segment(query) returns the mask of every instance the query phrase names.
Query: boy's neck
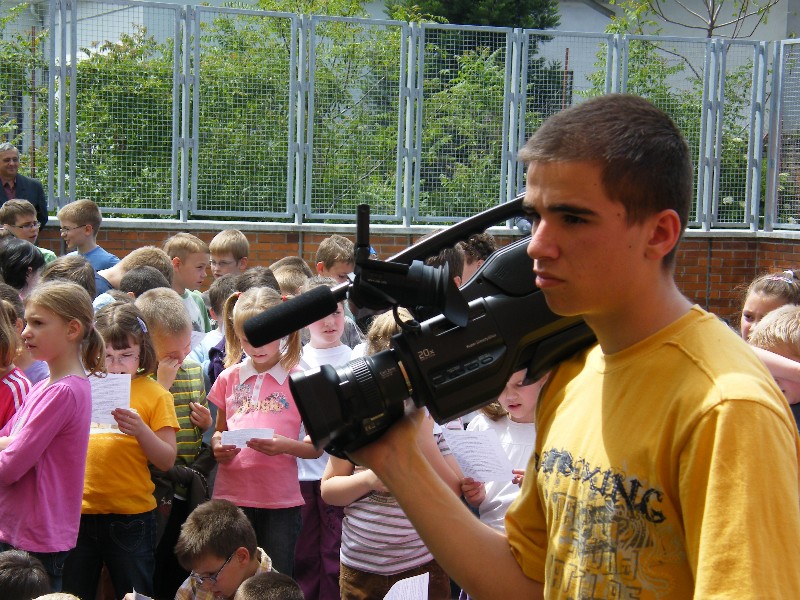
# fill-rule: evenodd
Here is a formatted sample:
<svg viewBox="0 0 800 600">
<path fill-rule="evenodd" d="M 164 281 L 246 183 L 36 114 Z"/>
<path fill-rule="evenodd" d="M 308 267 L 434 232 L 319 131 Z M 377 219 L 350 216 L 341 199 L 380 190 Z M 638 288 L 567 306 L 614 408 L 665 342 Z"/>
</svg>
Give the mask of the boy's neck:
<svg viewBox="0 0 800 600">
<path fill-rule="evenodd" d="M 187 288 L 183 286 L 178 282 L 174 280 L 173 281 L 172 287 L 174 291 L 176 291 L 182 298 Z"/>
<path fill-rule="evenodd" d="M 98 247 L 96 240 L 92 238 L 93 239 L 88 239 L 84 242 L 76 246 L 76 248 L 79 254 L 86 254 Z"/>
</svg>

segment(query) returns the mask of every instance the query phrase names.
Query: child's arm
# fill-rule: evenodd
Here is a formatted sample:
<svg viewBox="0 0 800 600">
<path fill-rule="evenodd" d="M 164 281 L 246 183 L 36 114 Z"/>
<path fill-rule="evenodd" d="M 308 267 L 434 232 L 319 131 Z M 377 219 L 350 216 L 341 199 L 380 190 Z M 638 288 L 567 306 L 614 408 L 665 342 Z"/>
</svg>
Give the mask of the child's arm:
<svg viewBox="0 0 800 600">
<path fill-rule="evenodd" d="M 174 464 L 177 453 L 176 440 L 176 431 L 171 427 L 163 427 L 154 431 L 143 421 L 137 412 L 123 408 L 118 408 L 111 412 L 121 431 L 126 434 L 135 437 L 148 460 L 159 470 L 168 471 Z"/>
<path fill-rule="evenodd" d="M 445 483 L 457 496 L 461 497 L 461 481 L 464 476 L 454 457 L 445 457 L 442 455 L 433 432 L 434 421 L 432 417 L 426 412 L 423 423 L 419 430 L 419 439 L 418 443 L 425 457 L 437 473 Z"/>
<path fill-rule="evenodd" d="M 9 436 L 2 436 L 4 437 L 0 437 L 0 451 L 4 450 L 11 442 L 13 438 Z"/>
<path fill-rule="evenodd" d="M 234 445 L 222 445 L 222 432 L 228 430 L 225 411 L 222 407 L 218 407 L 216 417 L 215 432 L 212 437 L 211 446 L 214 456 L 218 463 L 226 463 L 230 461 L 242 450 Z"/>
<path fill-rule="evenodd" d="M 301 459 L 312 459 L 320 457 L 323 451 L 316 449 L 310 440 L 306 441 L 297 440 L 276 434 L 270 439 L 256 439 L 248 440 L 247 445 L 250 448 L 263 453 L 269 456 L 273 456 L 281 454 L 289 454 Z"/>
<path fill-rule="evenodd" d="M 374 491 L 384 492 L 388 491 L 372 470 L 364 470 L 354 474 L 354 465 L 347 460 L 331 456 L 325 470 L 321 483 L 321 496 L 326 503 L 336 506 L 346 506 Z"/>
<path fill-rule="evenodd" d="M 753 346 L 750 346 L 753 350 L 766 366 L 773 377 L 778 377 L 798 382 L 800 382 L 800 362 L 795 361 L 767 350 Z"/>
</svg>

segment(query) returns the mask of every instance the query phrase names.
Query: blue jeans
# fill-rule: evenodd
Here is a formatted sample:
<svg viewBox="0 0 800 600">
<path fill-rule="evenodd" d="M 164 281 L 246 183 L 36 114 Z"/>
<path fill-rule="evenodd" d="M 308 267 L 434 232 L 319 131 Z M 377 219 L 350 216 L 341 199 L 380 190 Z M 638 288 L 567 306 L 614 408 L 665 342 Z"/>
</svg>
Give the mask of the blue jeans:
<svg viewBox="0 0 800 600">
<path fill-rule="evenodd" d="M 249 507 L 241 507 L 255 529 L 258 544 L 267 554 L 272 559 L 273 567 L 281 573 L 292 576 L 294 564 L 295 547 L 301 526 L 300 506 L 282 509 L 265 509 Z"/>
<path fill-rule="evenodd" d="M 155 514 L 151 512 L 131 515 L 109 514 L 82 514 L 76 548 L 71 551 L 64 569 L 64 590 L 81 598 L 94 598 L 103 564 L 107 566 L 115 591 L 115 597 L 120 599 L 133 589 L 148 596 L 153 596 L 153 579 L 155 564 L 155 541 L 156 537 Z"/>
<path fill-rule="evenodd" d="M 29 554 L 39 559 L 42 563 L 49 577 L 51 586 L 52 592 L 60 592 L 62 589 L 62 578 L 65 561 L 70 551 L 65 551 L 46 553 L 41 552 L 25 551 Z M 13 550 L 24 550 L 21 548 L 16 548 L 4 542 L 0 542 L 0 551 Z"/>
</svg>

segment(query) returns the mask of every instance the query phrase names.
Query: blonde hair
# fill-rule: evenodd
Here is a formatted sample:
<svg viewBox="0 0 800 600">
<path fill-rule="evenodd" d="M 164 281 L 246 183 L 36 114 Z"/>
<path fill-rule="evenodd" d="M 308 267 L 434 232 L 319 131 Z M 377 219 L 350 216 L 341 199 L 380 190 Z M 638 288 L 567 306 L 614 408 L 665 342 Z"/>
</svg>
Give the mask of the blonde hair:
<svg viewBox="0 0 800 600">
<path fill-rule="evenodd" d="M 152 266 L 161 272 L 166 278 L 171 286 L 173 277 L 173 268 L 170 257 L 162 250 L 153 246 L 144 246 L 132 251 L 131 253 L 122 258 L 119 264 L 122 271 L 126 273 L 129 271 L 142 266 Z"/>
<path fill-rule="evenodd" d="M 169 257 L 171 259 L 176 257 L 183 261 L 191 254 L 198 253 L 202 253 L 209 254 L 209 247 L 203 240 L 192 234 L 184 232 L 179 232 L 168 238 L 163 245 L 163 249 Z"/>
<path fill-rule="evenodd" d="M 400 332 L 402 328 L 396 323 L 393 312 L 389 311 L 375 317 L 371 324 L 367 333 L 366 347 L 365 354 L 372 355 L 390 348 L 392 336 Z M 404 323 L 413 320 L 411 313 L 404 308 L 399 307 L 397 311 L 398 315 Z"/>
<path fill-rule="evenodd" d="M 236 365 L 240 360 L 243 350 L 237 331 L 242 331 L 245 321 L 284 301 L 286 297 L 276 290 L 266 287 L 255 287 L 241 293 L 234 293 L 226 300 L 224 308 L 224 315 L 226 346 L 225 368 Z M 288 336 L 286 345 L 281 344 L 280 357 L 280 364 L 288 371 L 299 363 L 301 352 L 301 340 L 299 331 L 295 331 Z"/>
<path fill-rule="evenodd" d="M 0 300 L 0 368 L 7 368 L 13 363 L 17 356 L 20 348 L 20 341 L 16 327 L 16 312 L 11 304 L 5 300 Z"/>
<path fill-rule="evenodd" d="M 249 242 L 246 236 L 238 229 L 225 229 L 216 234 L 209 245 L 208 250 L 212 254 L 220 255 L 230 253 L 236 261 L 249 256 Z"/>
<path fill-rule="evenodd" d="M 81 357 L 84 367 L 90 375 L 106 373 L 105 358 L 105 343 L 101 335 L 94 326 L 94 312 L 91 299 L 87 291 L 77 284 L 64 280 L 54 280 L 41 283 L 35 287 L 25 300 L 25 307 L 34 305 L 41 307 L 57 315 L 67 322 L 74 320 L 81 325 L 83 336 L 81 342 Z"/>
<path fill-rule="evenodd" d="M 298 294 L 307 282 L 309 278 L 302 270 L 287 266 L 273 271 L 273 273 L 280 287 L 281 292 L 288 294 Z"/>
<path fill-rule="evenodd" d="M 91 200 L 87 199 L 81 199 L 67 204 L 57 212 L 57 218 L 61 221 L 67 220 L 75 223 L 80 227 L 87 225 L 91 225 L 94 234 L 96 235 L 102 222 L 102 216 L 101 211 L 97 204 Z"/>
<path fill-rule="evenodd" d="M 181 334 L 192 329 L 192 324 L 187 310 L 179 294 L 171 288 L 161 288 L 150 289 L 137 297 L 134 304 L 139 309 L 152 336 L 172 335 Z"/>
<path fill-rule="evenodd" d="M 772 351 L 781 348 L 791 349 L 791 354 L 800 358 L 800 305 L 786 304 L 766 314 L 756 326 L 751 330 L 748 341 L 752 346 Z"/>
<path fill-rule="evenodd" d="M 129 302 L 114 302 L 105 306 L 96 313 L 96 327 L 103 337 L 106 343 L 116 350 L 122 350 L 131 347 L 132 343 L 140 346 L 138 376 L 144 376 L 155 372 L 158 366 L 158 360 L 151 339 L 141 313 L 136 306 Z"/>
<path fill-rule="evenodd" d="M 354 244 L 348 239 L 336 233 L 321 241 L 316 254 L 316 263 L 322 262 L 326 269 L 330 269 L 337 262 L 341 262 L 349 264 L 355 264 Z"/>
</svg>

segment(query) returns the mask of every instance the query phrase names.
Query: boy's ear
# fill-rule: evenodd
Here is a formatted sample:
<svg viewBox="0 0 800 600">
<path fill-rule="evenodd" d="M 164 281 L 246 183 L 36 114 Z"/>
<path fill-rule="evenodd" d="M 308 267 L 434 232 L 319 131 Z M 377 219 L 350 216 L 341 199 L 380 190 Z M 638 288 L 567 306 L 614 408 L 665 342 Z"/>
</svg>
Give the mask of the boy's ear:
<svg viewBox="0 0 800 600">
<path fill-rule="evenodd" d="M 657 213 L 652 216 L 652 225 L 649 233 L 649 237 L 645 251 L 646 257 L 656 260 L 660 260 L 672 251 L 680 239 L 682 231 L 680 218 L 675 210 L 671 209 L 666 209 Z"/>
<path fill-rule="evenodd" d="M 248 257 L 244 257 L 240 259 L 238 263 L 238 267 L 241 273 L 247 269 L 248 260 Z"/>
<path fill-rule="evenodd" d="M 235 552 L 235 559 L 237 563 L 241 566 L 246 566 L 249 562 L 251 558 L 250 552 L 247 548 L 243 547 L 239 547 Z"/>
<path fill-rule="evenodd" d="M 172 266 L 173 264 L 173 269 L 175 269 L 180 268 L 181 264 L 181 261 L 180 257 L 176 256 L 171 259 Z"/>
<path fill-rule="evenodd" d="M 316 270 L 318 275 L 322 275 L 324 273 L 325 267 L 325 263 L 320 261 L 316 263 Z"/>
</svg>

